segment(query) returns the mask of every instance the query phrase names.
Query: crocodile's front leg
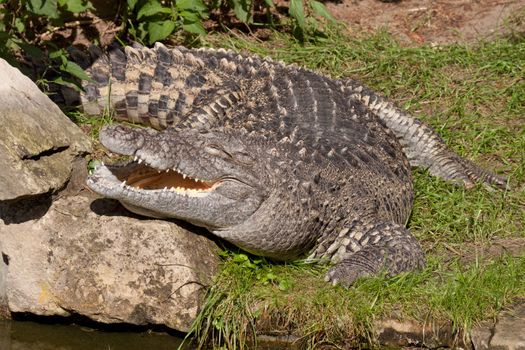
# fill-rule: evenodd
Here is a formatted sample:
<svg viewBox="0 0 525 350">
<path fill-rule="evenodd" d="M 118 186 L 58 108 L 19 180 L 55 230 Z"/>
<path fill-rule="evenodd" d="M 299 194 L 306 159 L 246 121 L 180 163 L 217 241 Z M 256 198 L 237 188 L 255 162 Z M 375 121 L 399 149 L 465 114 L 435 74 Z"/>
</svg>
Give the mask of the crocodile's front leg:
<svg viewBox="0 0 525 350">
<path fill-rule="evenodd" d="M 358 278 L 377 274 L 384 271 L 389 277 L 400 273 L 419 269 L 424 266 L 424 255 L 418 242 L 406 228 L 396 223 L 383 223 L 365 224 L 354 221 L 347 227 L 343 229 L 335 240 L 319 244 L 314 253 L 316 257 L 328 257 L 337 264 L 330 269 L 325 278 L 326 281 L 330 281 L 333 285 L 340 284 L 346 286 L 352 285 Z"/>
</svg>

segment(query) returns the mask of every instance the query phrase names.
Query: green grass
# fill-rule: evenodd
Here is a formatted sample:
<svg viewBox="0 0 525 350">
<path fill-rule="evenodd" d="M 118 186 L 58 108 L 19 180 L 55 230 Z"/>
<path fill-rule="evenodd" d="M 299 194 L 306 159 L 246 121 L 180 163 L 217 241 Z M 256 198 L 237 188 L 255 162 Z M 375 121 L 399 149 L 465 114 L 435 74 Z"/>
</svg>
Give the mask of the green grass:
<svg viewBox="0 0 525 350">
<path fill-rule="evenodd" d="M 74 122 L 84 127 L 84 131 L 89 135 L 92 140 L 96 142 L 98 141 L 99 133 L 104 125 L 112 124 L 114 122 L 112 114 L 109 110 L 105 110 L 102 116 L 88 116 L 81 112 L 75 111 L 68 113 L 68 117 Z"/>
<path fill-rule="evenodd" d="M 253 334 L 273 331 L 298 335 L 310 348 L 321 344 L 349 345 L 374 344 L 373 321 L 386 317 L 452 323 L 459 336 L 465 336 L 473 325 L 482 320 L 494 318 L 498 311 L 517 299 L 525 297 L 525 79 L 525 41 L 500 40 L 469 45 L 409 48 L 403 47 L 384 33 L 362 38 L 349 38 L 335 32 L 304 46 L 277 32 L 269 42 L 259 42 L 237 35 L 211 35 L 205 38 L 209 45 L 256 53 L 314 69 L 334 77 L 353 77 L 392 99 L 437 130 L 455 151 L 489 169 L 493 169 L 509 178 L 512 189 L 508 191 L 492 191 L 482 186 L 466 190 L 431 177 L 424 171 L 415 171 L 415 205 L 408 227 L 420 240 L 427 253 L 428 264 L 425 270 L 388 279 L 381 277 L 362 280 L 350 289 L 335 288 L 322 281 L 327 267 L 301 264 L 272 264 L 262 260 L 251 260 L 241 253 L 227 253 L 222 272 L 209 292 L 206 304 L 195 325 L 196 334 L 204 341 L 240 348 L 253 340 Z M 486 250 L 497 247 L 495 243 L 515 246 L 506 253 Z"/>
<path fill-rule="evenodd" d="M 374 321 L 383 317 L 408 318 L 437 323 L 450 321 L 458 332 L 458 336 L 462 336 L 461 330 L 467 330 L 477 321 L 495 316 L 498 311 L 516 297 L 525 295 L 525 258 L 513 258 L 509 256 L 503 256 L 493 261 L 465 266 L 455 261 L 444 266 L 438 257 L 430 257 L 427 268 L 420 272 L 400 275 L 389 279 L 379 277 L 360 280 L 356 285 L 349 289 L 334 287 L 323 282 L 324 269 L 300 267 L 296 265 L 279 265 L 263 264 L 258 267 L 256 272 L 237 263 L 230 259 L 226 261 L 222 272 L 209 292 L 209 297 L 199 320 L 197 334 L 215 342 L 215 346 L 225 343 L 228 349 L 244 346 L 243 342 L 252 342 L 254 333 L 293 333 L 304 338 L 304 342 L 312 348 L 321 344 L 358 344 L 364 342 L 374 343 L 372 331 Z M 257 275 L 273 274 L 275 278 L 273 282 L 262 281 Z M 287 287 L 281 286 L 283 279 Z"/>
</svg>

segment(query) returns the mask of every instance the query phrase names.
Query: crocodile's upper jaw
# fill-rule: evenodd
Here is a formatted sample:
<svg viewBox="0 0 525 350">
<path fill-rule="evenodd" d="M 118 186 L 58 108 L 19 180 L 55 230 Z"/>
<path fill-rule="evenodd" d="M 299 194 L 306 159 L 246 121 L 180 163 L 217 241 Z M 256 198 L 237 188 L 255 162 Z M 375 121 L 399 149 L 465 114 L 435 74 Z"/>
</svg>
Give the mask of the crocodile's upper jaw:
<svg viewBox="0 0 525 350">
<path fill-rule="evenodd" d="M 132 129 L 136 137 L 128 141 L 120 139 L 118 135 L 125 135 L 121 126 L 107 127 L 101 135 L 101 140 L 112 152 L 133 156 L 135 160 L 119 164 L 99 166 L 88 179 L 87 185 L 94 191 L 104 196 L 118 200 L 131 211 L 141 215 L 159 218 L 176 218 L 210 229 L 225 229 L 236 225 L 244 221 L 257 210 L 263 200 L 257 182 L 261 179 L 255 179 L 249 166 L 244 167 L 235 159 L 224 159 L 211 154 L 216 150 L 207 151 L 206 143 L 210 136 L 201 134 L 202 141 L 194 147 L 183 141 L 174 141 L 167 147 L 162 146 L 167 141 L 162 133 L 154 133 L 147 129 Z M 177 139 L 170 135 L 171 140 L 184 140 L 185 136 L 183 132 Z M 170 150 L 170 154 L 163 154 L 162 148 Z M 229 169 L 229 172 L 219 172 L 218 169 Z M 201 163 L 197 167 L 187 165 Z"/>
</svg>

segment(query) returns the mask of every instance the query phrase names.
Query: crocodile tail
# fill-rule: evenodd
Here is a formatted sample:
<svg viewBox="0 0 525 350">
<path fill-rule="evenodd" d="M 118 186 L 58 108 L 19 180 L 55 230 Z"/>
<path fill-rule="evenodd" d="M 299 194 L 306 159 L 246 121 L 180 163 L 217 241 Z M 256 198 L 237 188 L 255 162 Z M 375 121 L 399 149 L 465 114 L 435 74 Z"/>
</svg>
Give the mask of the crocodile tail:
<svg viewBox="0 0 525 350">
<path fill-rule="evenodd" d="M 229 109 L 233 109 L 242 97 L 239 80 L 244 79 L 252 79 L 258 75 L 264 74 L 265 69 L 255 69 L 261 59 L 257 59 L 241 56 L 225 50 L 173 48 L 168 49 L 158 42 L 152 49 L 138 46 L 111 49 L 108 55 L 101 56 L 86 71 L 92 80 L 84 83 L 84 92 L 81 96 L 81 101 L 84 112 L 90 115 L 99 115 L 109 108 L 116 119 L 142 124 L 158 129 L 162 129 L 182 123 L 188 123 L 194 127 L 204 126 L 208 127 L 226 115 Z"/>
<path fill-rule="evenodd" d="M 483 183 L 501 188 L 507 188 L 508 184 L 506 179 L 479 167 L 472 162 L 459 156 L 449 149 L 442 138 L 429 127 L 400 109 L 389 101 L 353 80 L 344 81 L 345 87 L 350 95 L 364 104 L 395 134 L 403 148 L 403 150 L 412 166 L 428 169 L 431 174 L 463 185 L 468 188 L 473 187 L 475 182 Z"/>
</svg>

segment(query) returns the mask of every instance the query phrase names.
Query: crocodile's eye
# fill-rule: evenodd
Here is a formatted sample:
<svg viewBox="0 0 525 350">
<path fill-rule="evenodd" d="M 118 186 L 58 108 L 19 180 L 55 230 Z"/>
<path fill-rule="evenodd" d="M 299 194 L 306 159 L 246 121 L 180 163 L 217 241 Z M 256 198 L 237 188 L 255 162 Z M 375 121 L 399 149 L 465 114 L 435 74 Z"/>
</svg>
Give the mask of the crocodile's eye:
<svg viewBox="0 0 525 350">
<path fill-rule="evenodd" d="M 204 151 L 213 156 L 229 159 L 233 158 L 231 154 L 226 151 L 221 147 L 217 145 L 212 144 L 204 146 Z"/>
</svg>

